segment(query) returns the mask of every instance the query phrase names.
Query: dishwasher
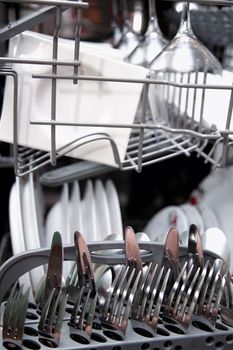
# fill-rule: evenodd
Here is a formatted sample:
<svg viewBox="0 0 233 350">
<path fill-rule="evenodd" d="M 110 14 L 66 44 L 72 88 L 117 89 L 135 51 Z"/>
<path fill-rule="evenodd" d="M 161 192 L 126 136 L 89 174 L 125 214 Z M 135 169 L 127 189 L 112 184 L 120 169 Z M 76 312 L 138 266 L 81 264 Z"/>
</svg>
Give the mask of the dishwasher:
<svg viewBox="0 0 233 350">
<path fill-rule="evenodd" d="M 162 1 L 123 1 L 22 0 L 0 2 L 0 38 L 1 46 L 0 69 L 2 96 L 0 128 L 1 153 L 2 211 L 5 223 L 1 224 L 0 257 L 0 340 L 2 349 L 107 349 L 116 350 L 131 349 L 172 350 L 201 349 L 231 349 L 233 343 L 232 216 L 233 172 L 232 163 L 233 57 L 233 10 L 231 0 L 207 0 L 188 2 Z"/>
</svg>

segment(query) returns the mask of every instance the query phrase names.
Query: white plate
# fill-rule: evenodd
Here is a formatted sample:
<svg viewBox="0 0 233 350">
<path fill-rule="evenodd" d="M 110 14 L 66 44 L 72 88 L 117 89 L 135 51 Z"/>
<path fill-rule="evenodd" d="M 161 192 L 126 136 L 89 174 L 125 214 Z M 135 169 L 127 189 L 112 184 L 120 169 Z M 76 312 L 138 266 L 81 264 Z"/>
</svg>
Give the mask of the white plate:
<svg viewBox="0 0 233 350">
<path fill-rule="evenodd" d="M 165 243 L 166 237 L 168 232 L 171 227 L 176 227 L 178 230 L 181 236 L 183 233 L 188 231 L 188 222 L 186 216 L 182 210 L 177 206 L 169 206 L 156 213 L 151 219 L 146 226 L 143 231 L 149 236 L 152 241 L 157 241 L 161 243 Z"/>
<path fill-rule="evenodd" d="M 25 244 L 23 231 L 22 214 L 21 216 L 20 191 L 19 182 L 22 179 L 16 178 L 16 182 L 13 185 L 10 192 L 9 205 L 9 216 L 10 232 L 13 255 L 20 253 L 25 252 L 26 249 Z M 26 288 L 31 287 L 31 280 L 28 272 L 19 278 L 20 283 Z M 30 294 L 31 296 L 31 291 Z"/>
<path fill-rule="evenodd" d="M 95 241 L 97 237 L 97 225 L 96 220 L 97 222 L 96 212 L 95 197 L 94 193 L 93 184 L 91 180 L 87 180 L 83 201 L 82 199 L 82 212 L 83 230 L 83 234 L 87 242 Z"/>
<path fill-rule="evenodd" d="M 62 190 L 59 199 L 50 209 L 47 216 L 46 221 L 46 246 L 50 248 L 51 245 L 53 234 L 56 231 L 60 232 L 62 237 L 63 244 L 68 244 L 70 243 L 70 239 L 68 223 L 68 185 L 69 184 L 65 183 L 62 188 Z"/>
<path fill-rule="evenodd" d="M 48 213 L 46 221 L 46 246 L 50 248 L 52 240 L 53 234 L 56 230 L 60 233 L 62 237 L 62 241 L 63 245 L 68 244 L 73 244 L 73 239 L 71 242 L 70 228 L 68 222 L 68 207 L 69 202 L 68 193 L 68 183 L 64 183 L 62 189 L 61 194 L 59 199 L 51 208 Z M 67 277 L 72 266 L 72 262 L 64 262 L 63 267 L 64 276 Z"/>
<path fill-rule="evenodd" d="M 109 206 L 108 202 L 107 197 L 103 183 L 99 180 L 98 179 L 95 183 L 95 198 L 96 208 L 97 228 L 97 240 L 101 240 L 106 236 L 110 234 L 114 233 L 118 234 L 118 232 L 111 232 L 111 224 Z"/>
<path fill-rule="evenodd" d="M 37 218 L 35 200 L 33 190 L 33 174 L 31 173 L 22 188 L 22 211 L 23 229 L 25 242 L 25 246 L 26 250 L 30 250 L 37 249 L 41 248 L 40 238 L 38 225 Z M 39 283 L 45 271 L 43 266 L 39 266 L 31 271 L 30 274 L 32 285 L 33 290 L 36 291 Z"/>
<path fill-rule="evenodd" d="M 197 209 L 199 210 L 201 215 L 203 219 L 204 225 L 204 229 L 206 230 L 210 228 L 217 227 L 219 227 L 219 223 L 217 218 L 215 214 L 211 208 L 206 205 L 202 203 L 201 202 L 198 206 L 197 204 Z"/>
<path fill-rule="evenodd" d="M 112 234 L 116 234 L 122 237 L 123 237 L 123 233 L 122 220 L 120 206 L 118 195 L 114 184 L 111 180 L 107 180 L 105 187 L 106 191 L 107 198 L 109 211 L 110 215 L 111 228 L 111 232 Z"/>
<path fill-rule="evenodd" d="M 201 194 L 201 198 L 204 199 L 206 195 L 208 197 L 210 193 L 210 192 L 214 192 L 216 189 L 216 187 L 220 186 L 225 183 L 232 184 L 233 186 L 233 166 L 230 166 L 222 168 L 217 168 L 211 172 L 208 176 L 205 177 L 199 185 L 198 187 L 199 191 Z"/>
<path fill-rule="evenodd" d="M 142 89 L 142 84 L 89 81 L 81 81 L 74 85 L 72 80 L 57 80 L 57 111 L 56 120 L 62 122 L 107 123 L 120 124 L 125 123 L 129 124 L 133 123 Z M 51 81 L 47 79 L 33 79 L 31 74 L 51 74 L 51 67 L 44 65 L 15 64 L 14 68 L 18 74 L 19 84 L 18 125 L 19 143 L 25 146 L 50 151 L 51 141 L 51 126 L 35 125 L 30 125 L 30 120 L 37 121 L 51 121 Z M 141 79 L 145 78 L 147 73 L 146 69 L 110 58 L 104 54 L 93 53 L 93 50 L 83 48 L 80 53 L 81 66 L 78 71 L 82 75 L 89 75 L 122 78 L 136 78 Z M 28 59 L 52 59 L 52 37 L 33 32 L 24 32 L 10 40 L 9 51 L 9 56 Z M 121 161 L 124 160 L 131 131 L 130 128 L 118 128 L 84 127 L 67 126 L 57 128 L 56 135 L 56 144 L 58 148 L 85 135 L 104 132 L 111 136 L 117 144 Z M 84 145 L 66 155 L 73 157 L 90 160 L 116 166 L 111 146 L 109 141 L 98 140 Z M 13 139 L 13 87 L 11 78 L 7 79 L 4 94 L 4 98 L 0 128 L 0 140 L 12 143 Z M 59 60 L 72 60 L 74 44 L 72 40 L 62 39 L 59 43 Z M 69 67 L 61 66 L 58 71 L 59 75 L 73 74 L 73 70 Z M 93 141 L 93 135 L 88 138 Z"/>
<path fill-rule="evenodd" d="M 40 185 L 39 178 L 39 174 L 37 177 L 34 173 L 33 182 L 33 186 L 31 186 L 31 191 L 35 207 L 36 216 L 38 231 L 39 229 L 39 234 L 41 247 L 45 247 L 45 225 L 44 221 L 45 215 L 45 199 L 41 184 Z"/>
<path fill-rule="evenodd" d="M 202 241 L 203 249 L 210 251 L 215 253 L 223 259 L 228 266 L 230 265 L 231 256 L 230 255 L 229 244 L 227 239 L 223 231 L 216 227 L 212 227 L 212 228 L 207 229 L 202 237 Z"/>
<path fill-rule="evenodd" d="M 233 256 L 233 249 L 232 228 L 232 224 L 233 202 L 233 186 L 231 183 L 223 181 L 223 178 L 220 184 L 214 189 L 206 194 L 205 198 L 201 202 L 202 204 L 210 207 L 214 213 L 217 218 L 218 226 L 223 232 L 227 236 L 231 256 Z M 233 260 L 231 263 L 231 267 L 233 270 Z"/>
<path fill-rule="evenodd" d="M 71 195 L 69 203 L 69 215 L 70 235 L 70 241 L 73 242 L 74 238 L 74 234 L 77 230 L 81 233 L 83 232 L 82 212 L 81 203 L 80 190 L 78 181 L 74 181 L 73 184 Z"/>
</svg>

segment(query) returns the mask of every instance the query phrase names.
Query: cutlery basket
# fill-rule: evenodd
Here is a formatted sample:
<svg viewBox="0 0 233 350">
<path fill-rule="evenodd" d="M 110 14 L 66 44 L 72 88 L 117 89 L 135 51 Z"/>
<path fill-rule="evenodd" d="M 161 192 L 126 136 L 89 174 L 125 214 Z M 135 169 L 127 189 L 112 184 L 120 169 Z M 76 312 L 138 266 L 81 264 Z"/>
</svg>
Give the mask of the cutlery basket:
<svg viewBox="0 0 233 350">
<path fill-rule="evenodd" d="M 86 349 L 105 349 L 116 350 L 131 349 L 142 350 L 146 349 L 155 350 L 187 350 L 192 349 L 197 350 L 214 349 L 218 350 L 223 349 L 232 349 L 233 339 L 233 328 L 223 324 L 219 318 L 214 331 L 208 328 L 201 319 L 194 316 L 190 327 L 186 334 L 174 322 L 168 318 L 160 318 L 156 336 L 153 337 L 141 321 L 140 327 L 133 329 L 130 321 L 124 339 L 111 330 L 100 323 L 98 317 L 94 320 L 92 337 L 89 342 L 84 342 L 82 337 L 70 334 L 68 323 L 70 312 L 68 304 L 64 318 L 59 349 L 69 350 Z M 3 300 L 3 298 L 13 283 L 24 273 L 40 265 L 48 263 L 49 249 L 39 249 L 41 250 L 30 251 L 16 256 L 8 260 L 0 269 L 0 300 Z M 88 244 L 93 262 L 101 264 L 119 264 L 124 263 L 125 257 L 123 253 L 124 246 L 124 242 L 104 242 L 100 244 Z M 24 332 L 23 350 L 30 349 L 38 349 L 45 350 L 50 348 L 40 343 L 37 330 L 38 320 L 38 315 L 36 311 L 36 307 L 33 303 L 29 303 Z M 139 244 L 142 253 L 142 261 L 161 261 L 163 253 L 164 245 L 148 242 L 143 242 Z M 64 260 L 75 260 L 76 253 L 74 246 L 64 246 Z M 211 260 L 218 257 L 209 252 L 205 251 L 205 258 Z M 186 256 L 187 248 L 180 248 L 180 257 Z M 116 254 L 108 255 L 107 250 L 115 250 Z M 4 308 L 4 301 L 1 305 L 2 312 Z"/>
</svg>

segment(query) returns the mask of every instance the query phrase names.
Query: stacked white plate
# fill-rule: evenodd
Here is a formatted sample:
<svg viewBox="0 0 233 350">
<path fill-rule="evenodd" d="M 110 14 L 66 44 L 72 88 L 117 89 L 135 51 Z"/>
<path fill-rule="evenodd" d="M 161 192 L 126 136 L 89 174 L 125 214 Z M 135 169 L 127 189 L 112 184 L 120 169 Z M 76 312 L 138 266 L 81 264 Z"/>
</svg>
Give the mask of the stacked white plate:
<svg viewBox="0 0 233 350">
<path fill-rule="evenodd" d="M 17 178 L 11 190 L 9 205 L 10 219 L 10 226 L 12 246 L 14 255 L 28 250 L 44 247 L 50 247 L 53 233 L 58 230 L 62 236 L 63 244 L 73 244 L 74 232 L 78 230 L 85 236 L 87 242 L 102 240 L 112 234 L 117 235 L 118 239 L 123 239 L 122 221 L 119 201 L 116 189 L 112 181 L 108 180 L 105 184 L 99 180 L 93 181 L 87 180 L 83 196 L 81 196 L 80 189 L 78 181 L 74 181 L 70 193 L 68 183 L 63 184 L 58 200 L 52 205 L 45 219 L 44 211 L 43 196 L 38 182 L 31 173 L 27 179 Z M 26 274 L 21 278 L 21 282 L 26 287 L 30 286 L 35 291 L 39 281 L 45 271 L 42 266 Z M 71 267 L 71 262 L 64 263 L 64 275 L 67 276 Z"/>
<path fill-rule="evenodd" d="M 201 182 L 198 188 L 194 190 L 191 196 L 195 205 L 188 203 L 178 206 L 169 206 L 164 208 L 155 214 L 149 221 L 144 229 L 144 230 L 152 240 L 164 243 L 165 241 L 166 235 L 170 227 L 173 226 L 177 228 L 180 234 L 180 241 L 181 245 L 187 246 L 188 240 L 188 231 L 189 227 L 192 223 L 197 225 L 204 242 L 206 241 L 206 233 L 208 229 L 214 228 L 218 228 L 225 234 L 228 244 L 227 250 L 231 256 L 233 253 L 233 239 L 232 226 L 233 222 L 232 218 L 233 208 L 233 166 L 214 171 Z M 221 242 L 221 235 L 219 230 L 219 236 L 214 234 L 213 241 L 215 241 L 216 253 Z M 231 269 L 233 269 L 233 261 L 231 261 Z"/>
</svg>

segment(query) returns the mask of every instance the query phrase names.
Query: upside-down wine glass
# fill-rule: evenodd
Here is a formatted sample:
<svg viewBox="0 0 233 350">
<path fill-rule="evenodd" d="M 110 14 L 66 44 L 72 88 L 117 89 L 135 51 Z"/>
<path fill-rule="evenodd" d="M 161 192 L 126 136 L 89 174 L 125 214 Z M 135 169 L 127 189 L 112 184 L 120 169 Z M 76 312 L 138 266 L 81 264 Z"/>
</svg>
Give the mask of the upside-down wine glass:
<svg viewBox="0 0 233 350">
<path fill-rule="evenodd" d="M 129 55 L 126 60 L 131 63 L 147 67 L 150 63 L 163 49 L 168 43 L 167 39 L 165 38 L 160 29 L 158 22 L 155 3 L 155 0 L 148 0 L 149 14 L 149 20 L 147 29 L 144 35 L 144 39 L 137 46 Z"/>
<path fill-rule="evenodd" d="M 165 80 L 172 83 L 185 83 L 206 84 L 209 76 L 221 76 L 222 72 L 222 68 L 220 63 L 213 55 L 197 38 L 193 32 L 191 25 L 190 11 L 188 2 L 184 2 L 180 25 L 177 33 L 171 41 L 155 59 L 150 63 L 150 74 L 152 78 Z M 193 128 L 195 124 L 194 120 L 198 122 L 198 130 L 201 131 L 204 124 L 203 113 L 205 94 L 205 89 L 175 87 L 170 85 L 163 85 L 151 84 L 149 90 L 149 99 L 152 112 L 153 118 L 156 123 L 168 123 L 173 127 L 183 127 L 189 125 Z M 185 118 L 188 114 L 190 118 Z"/>
</svg>

